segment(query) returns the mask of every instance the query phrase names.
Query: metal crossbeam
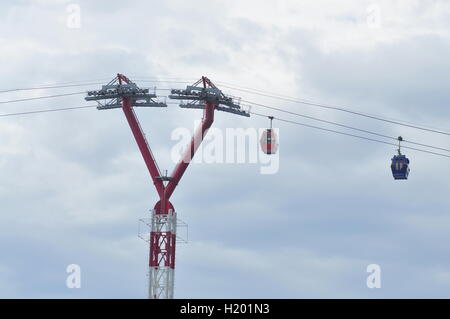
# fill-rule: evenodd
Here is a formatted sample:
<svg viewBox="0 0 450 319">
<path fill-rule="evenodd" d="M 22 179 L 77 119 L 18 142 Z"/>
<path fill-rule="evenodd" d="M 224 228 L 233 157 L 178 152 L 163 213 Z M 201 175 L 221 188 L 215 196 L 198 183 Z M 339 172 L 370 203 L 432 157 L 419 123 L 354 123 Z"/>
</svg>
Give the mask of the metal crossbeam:
<svg viewBox="0 0 450 319">
<path fill-rule="evenodd" d="M 247 117 L 250 117 L 250 114 L 246 111 L 241 109 L 237 109 L 225 107 L 218 105 L 215 109 L 219 111 L 222 111 L 231 113 Z M 181 108 L 198 109 L 205 109 L 205 105 L 203 104 L 199 104 L 189 103 L 183 104 L 183 103 L 179 105 Z"/>
<path fill-rule="evenodd" d="M 103 104 L 99 103 L 98 110 L 102 110 L 120 108 L 122 107 L 122 98 L 129 98 L 133 101 L 131 106 L 136 107 L 167 107 L 166 103 L 155 101 L 156 95 L 157 94 L 149 93 L 149 89 L 140 89 L 135 83 L 131 82 L 124 84 L 118 83 L 114 80 L 106 85 L 102 86 L 101 90 L 88 91 L 85 100 L 88 101 L 93 101 L 110 100 Z"/>
<path fill-rule="evenodd" d="M 216 105 L 215 109 L 221 111 L 232 113 L 238 115 L 249 117 L 249 113 L 241 108 L 240 104 L 235 102 L 232 97 L 224 95 L 221 90 L 216 87 L 208 80 L 209 87 L 199 86 L 200 82 L 199 81 L 192 85 L 188 86 L 184 90 L 174 89 L 170 92 L 169 99 L 193 101 L 190 103 L 182 103 L 178 106 L 182 108 L 205 109 L 205 103 L 212 103 Z"/>
</svg>

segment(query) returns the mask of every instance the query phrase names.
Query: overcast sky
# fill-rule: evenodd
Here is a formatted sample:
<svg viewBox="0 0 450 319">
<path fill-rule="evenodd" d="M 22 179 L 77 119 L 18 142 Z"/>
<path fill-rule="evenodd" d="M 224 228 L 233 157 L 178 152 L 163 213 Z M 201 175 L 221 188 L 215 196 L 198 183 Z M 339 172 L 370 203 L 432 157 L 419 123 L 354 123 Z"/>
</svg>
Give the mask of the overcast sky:
<svg viewBox="0 0 450 319">
<path fill-rule="evenodd" d="M 245 87 L 330 104 L 448 131 L 450 112 L 450 3 L 444 0 L 328 1 L 120 1 L 110 0 L 88 1 L 26 0 L 0 3 L 0 91 L 74 81 L 108 82 L 120 71 L 143 87 L 156 85 L 142 80 L 176 78 L 193 82 L 205 75 L 218 84 Z M 404 149 L 412 164 L 409 181 L 393 181 L 389 166 L 396 147 L 333 134 L 275 121 L 280 136 L 279 171 L 275 174 L 261 175 L 259 164 L 191 164 L 171 199 L 180 218 L 189 224 L 189 243 L 177 246 L 175 298 L 364 298 L 423 297 L 450 298 L 450 202 L 449 159 Z M 88 109 L 0 118 L 0 297 L 47 298 L 147 298 L 148 244 L 138 238 L 138 219 L 147 217 L 158 198 L 122 112 Z M 221 87 L 225 93 L 295 112 L 449 149 L 450 137 Z M 161 169 L 173 170 L 171 133 L 177 128 L 193 129 L 202 112 L 170 106 L 166 109 L 140 109 L 136 111 Z M 80 95 L 0 105 L 0 114 L 51 108 L 89 105 Z M 248 119 L 217 111 L 214 128 L 265 128 L 269 120 L 253 116 Z M 0 101 L 97 89 L 101 83 L 83 87 L 1 93 Z M 66 288 L 66 266 L 77 263 L 81 268 L 81 289 Z M 381 266 L 381 289 L 369 289 L 366 284 L 368 264 Z M 254 107 L 253 111 L 335 129 L 315 122 Z M 73 22 L 74 3 L 80 8 L 80 27 Z M 183 83 L 160 83 L 159 88 L 183 88 Z"/>
</svg>

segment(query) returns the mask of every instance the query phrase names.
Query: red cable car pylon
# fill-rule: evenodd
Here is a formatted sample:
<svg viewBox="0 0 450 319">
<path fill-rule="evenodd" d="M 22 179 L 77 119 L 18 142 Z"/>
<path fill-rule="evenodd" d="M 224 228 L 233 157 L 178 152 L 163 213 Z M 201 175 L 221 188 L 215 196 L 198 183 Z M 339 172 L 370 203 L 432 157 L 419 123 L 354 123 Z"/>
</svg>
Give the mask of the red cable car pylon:
<svg viewBox="0 0 450 319">
<path fill-rule="evenodd" d="M 176 214 L 170 198 L 207 132 L 214 120 L 214 111 L 219 110 L 245 116 L 249 116 L 248 112 L 243 111 L 238 104 L 234 103 L 232 98 L 226 96 L 205 76 L 184 90 L 171 90 L 170 99 L 187 100 L 191 102 L 185 104 L 181 103 L 179 107 L 188 108 L 204 109 L 203 118 L 198 128 L 191 139 L 190 146 L 186 151 L 170 176 L 162 176 L 134 111 L 132 107 L 167 107 L 166 103 L 155 102 L 156 95 L 148 93 L 148 89 L 141 89 L 122 74 L 117 74 L 117 76 L 99 91 L 90 91 L 85 99 L 89 101 L 110 100 L 107 104 L 100 104 L 97 108 L 101 110 L 117 108 L 122 108 L 137 144 L 147 167 L 160 199 L 153 208 L 152 215 L 150 238 L 149 277 L 149 298 L 155 299 L 164 298 L 173 298 L 174 292 L 174 280 L 176 237 Z"/>
</svg>

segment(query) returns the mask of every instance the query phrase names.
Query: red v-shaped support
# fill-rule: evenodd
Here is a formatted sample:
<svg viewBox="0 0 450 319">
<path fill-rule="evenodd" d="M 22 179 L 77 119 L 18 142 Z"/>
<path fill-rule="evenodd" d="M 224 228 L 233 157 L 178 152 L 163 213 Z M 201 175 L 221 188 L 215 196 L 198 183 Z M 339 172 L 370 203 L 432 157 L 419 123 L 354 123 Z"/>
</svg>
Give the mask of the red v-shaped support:
<svg viewBox="0 0 450 319">
<path fill-rule="evenodd" d="M 155 208 L 157 214 L 166 214 L 168 209 L 174 209 L 169 200 L 187 168 L 208 130 L 211 126 L 214 120 L 214 112 L 216 104 L 209 102 L 205 102 L 205 106 L 203 119 L 191 140 L 189 148 L 185 152 L 180 161 L 175 168 L 172 174 L 168 179 L 168 183 L 165 187 L 163 178 L 140 125 L 132 106 L 133 102 L 132 97 L 122 97 L 122 108 L 127 120 L 150 174 L 160 199 Z M 129 82 L 127 78 L 119 74 L 119 84 L 122 81 Z M 204 89 L 209 81 L 204 76 L 202 78 Z"/>
</svg>

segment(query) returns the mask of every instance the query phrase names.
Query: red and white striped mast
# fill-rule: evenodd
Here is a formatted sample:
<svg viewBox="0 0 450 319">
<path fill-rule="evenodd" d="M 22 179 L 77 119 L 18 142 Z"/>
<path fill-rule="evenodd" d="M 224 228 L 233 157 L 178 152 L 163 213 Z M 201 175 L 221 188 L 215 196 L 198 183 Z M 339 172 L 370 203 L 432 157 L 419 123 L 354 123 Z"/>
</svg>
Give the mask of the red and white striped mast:
<svg viewBox="0 0 450 319">
<path fill-rule="evenodd" d="M 190 101 L 186 104 L 181 103 L 180 107 L 185 108 L 204 109 L 203 119 L 191 140 L 190 145 L 170 176 L 162 176 L 134 111 L 132 107 L 167 107 L 166 103 L 155 102 L 156 95 L 148 93 L 148 89 L 141 89 L 122 74 L 117 74 L 117 77 L 98 91 L 89 91 L 86 101 L 110 100 L 105 104 L 101 104 L 96 108 L 100 110 L 118 108 L 122 108 L 124 113 L 147 167 L 160 199 L 152 211 L 150 238 L 149 277 L 149 298 L 153 299 L 168 298 L 174 298 L 174 282 L 176 235 L 176 214 L 170 198 L 207 132 L 214 120 L 214 111 L 219 110 L 249 117 L 249 113 L 242 110 L 239 105 L 233 102 L 232 98 L 226 96 L 205 76 L 184 90 L 172 90 L 169 98 Z"/>
</svg>

